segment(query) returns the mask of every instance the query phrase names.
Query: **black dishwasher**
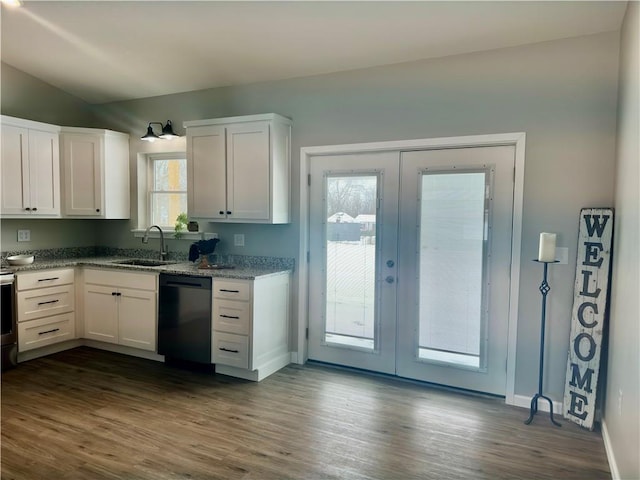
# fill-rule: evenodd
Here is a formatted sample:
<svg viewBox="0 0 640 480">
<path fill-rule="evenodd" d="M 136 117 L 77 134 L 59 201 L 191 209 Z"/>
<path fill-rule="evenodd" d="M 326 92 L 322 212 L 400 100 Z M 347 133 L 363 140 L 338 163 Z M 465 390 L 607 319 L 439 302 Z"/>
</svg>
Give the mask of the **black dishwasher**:
<svg viewBox="0 0 640 480">
<path fill-rule="evenodd" d="M 160 274 L 159 281 L 158 345 L 158 353 L 170 359 L 176 359 L 202 363 L 211 364 L 212 318 L 212 278 L 205 277 L 181 275 Z"/>
</svg>

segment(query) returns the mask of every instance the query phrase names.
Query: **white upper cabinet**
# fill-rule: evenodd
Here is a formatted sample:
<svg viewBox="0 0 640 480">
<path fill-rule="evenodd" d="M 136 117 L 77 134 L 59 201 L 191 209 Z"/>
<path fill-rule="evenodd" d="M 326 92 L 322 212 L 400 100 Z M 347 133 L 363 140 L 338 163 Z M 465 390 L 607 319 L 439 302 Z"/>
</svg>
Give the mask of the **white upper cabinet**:
<svg viewBox="0 0 640 480">
<path fill-rule="evenodd" d="M 125 219 L 130 217 L 129 164 L 129 138 L 127 134 L 106 130 L 69 127 L 62 127 L 61 133 L 63 174 L 62 181 L 64 196 L 63 216 L 76 218 L 87 217 L 110 219 Z"/>
<path fill-rule="evenodd" d="M 240 223 L 268 223 L 277 224 L 290 222 L 290 162 L 291 120 L 276 114 L 256 115 L 184 122 L 187 138 L 188 186 L 188 210 L 191 217 L 213 219 L 221 222 Z"/>
<path fill-rule="evenodd" d="M 2 195 L 0 213 L 6 217 L 56 217 L 60 215 L 60 190 L 59 127 L 52 125 L 9 117 L 2 116 L 2 129 L 0 166 Z"/>
</svg>

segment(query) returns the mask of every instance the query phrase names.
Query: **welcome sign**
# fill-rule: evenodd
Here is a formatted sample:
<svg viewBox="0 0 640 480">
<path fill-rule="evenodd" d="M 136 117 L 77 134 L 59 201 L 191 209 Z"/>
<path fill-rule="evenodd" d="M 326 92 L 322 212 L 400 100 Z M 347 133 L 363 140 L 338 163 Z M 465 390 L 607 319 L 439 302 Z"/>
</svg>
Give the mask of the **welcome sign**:
<svg viewBox="0 0 640 480">
<path fill-rule="evenodd" d="M 591 430 L 594 426 L 595 408 L 604 328 L 607 315 L 612 237 L 613 231 L 613 209 L 582 209 L 580 215 L 580 221 L 574 301 L 572 312 L 572 320 L 564 399 L 564 417 Z"/>
</svg>

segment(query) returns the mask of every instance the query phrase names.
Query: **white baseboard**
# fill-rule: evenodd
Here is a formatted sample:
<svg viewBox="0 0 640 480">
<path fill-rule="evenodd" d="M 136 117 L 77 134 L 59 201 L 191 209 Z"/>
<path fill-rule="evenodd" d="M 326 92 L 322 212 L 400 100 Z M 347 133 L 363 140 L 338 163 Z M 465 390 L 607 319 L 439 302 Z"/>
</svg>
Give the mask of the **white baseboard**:
<svg viewBox="0 0 640 480">
<path fill-rule="evenodd" d="M 43 347 L 18 353 L 18 363 L 24 362 L 64 351 L 84 345 L 84 341 L 81 339 L 75 339 Z"/>
<path fill-rule="evenodd" d="M 530 409 L 532 396 L 530 397 L 522 395 L 513 395 L 513 402 L 509 404 L 523 408 Z M 549 402 L 543 399 L 538 401 L 538 411 L 549 412 Z M 562 414 L 562 410 L 563 406 L 562 402 L 553 401 L 553 408 L 554 414 Z"/>
<path fill-rule="evenodd" d="M 107 343 L 88 339 L 83 339 L 83 345 L 94 348 L 137 357 L 160 362 L 164 362 L 164 355 L 159 355 L 154 352 L 139 349 L 120 345 Z"/>
<path fill-rule="evenodd" d="M 609 466 L 611 472 L 612 480 L 619 480 L 621 479 L 619 471 L 617 465 L 607 426 L 606 421 L 602 420 L 601 425 L 602 435 Z"/>
<path fill-rule="evenodd" d="M 290 355 L 290 363 L 298 364 L 298 353 L 296 352 L 291 352 Z"/>
<path fill-rule="evenodd" d="M 86 346 L 94 348 L 156 361 L 164 362 L 164 356 L 152 352 L 129 347 L 112 344 L 86 339 L 75 339 L 68 341 L 18 353 L 18 363 L 27 361 L 61 352 L 67 350 L 82 346 Z"/>
</svg>

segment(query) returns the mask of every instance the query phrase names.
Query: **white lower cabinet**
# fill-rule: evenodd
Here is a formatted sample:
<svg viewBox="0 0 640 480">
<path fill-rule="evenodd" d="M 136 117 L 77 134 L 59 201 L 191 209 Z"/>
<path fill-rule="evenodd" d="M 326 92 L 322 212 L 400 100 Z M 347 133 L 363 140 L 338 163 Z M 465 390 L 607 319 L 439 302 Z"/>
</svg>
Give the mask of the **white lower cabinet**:
<svg viewBox="0 0 640 480">
<path fill-rule="evenodd" d="M 259 381 L 290 363 L 290 355 L 288 346 L 290 274 L 285 273 L 248 280 L 213 279 L 213 305 L 212 362 L 216 364 L 216 372 L 251 380 Z"/>
<path fill-rule="evenodd" d="M 132 273 L 109 270 L 85 269 L 84 274 L 84 337 L 90 339 L 156 352 L 157 336 L 157 275 L 152 273 Z"/>
<path fill-rule="evenodd" d="M 72 339 L 76 337 L 75 328 L 75 305 L 74 268 L 17 273 L 16 289 L 18 332 L 18 351 L 23 352 Z"/>
</svg>

